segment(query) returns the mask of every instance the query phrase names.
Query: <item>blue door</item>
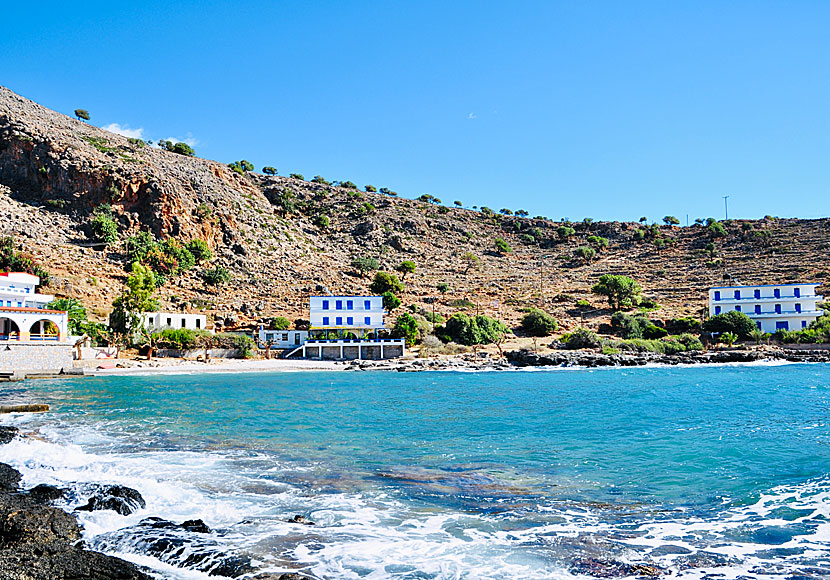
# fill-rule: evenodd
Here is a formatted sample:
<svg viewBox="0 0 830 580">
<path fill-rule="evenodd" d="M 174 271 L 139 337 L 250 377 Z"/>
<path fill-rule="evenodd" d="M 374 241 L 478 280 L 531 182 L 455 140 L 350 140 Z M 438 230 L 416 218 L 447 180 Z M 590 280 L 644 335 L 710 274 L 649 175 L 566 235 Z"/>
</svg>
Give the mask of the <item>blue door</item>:
<svg viewBox="0 0 830 580">
<path fill-rule="evenodd" d="M 795 289 L 794 287 L 794 297 L 799 298 L 800 296 L 800 288 L 796 287 Z"/>
<path fill-rule="evenodd" d="M 755 314 L 761 314 L 761 306 L 759 305 L 755 305 Z"/>
<path fill-rule="evenodd" d="M 788 330 L 788 322 L 786 321 L 780 321 L 776 322 L 776 330 Z"/>
<path fill-rule="evenodd" d="M 760 289 L 755 289 L 754 292 L 754 298 L 759 299 L 761 296 Z"/>
<path fill-rule="evenodd" d="M 780 289 L 776 289 L 778 288 L 774 289 L 774 297 L 776 298 L 780 298 Z"/>
<path fill-rule="evenodd" d="M 721 300 L 721 296 L 720 291 L 715 291 L 714 294 L 714 299 L 715 301 L 719 301 Z"/>
<path fill-rule="evenodd" d="M 781 306 L 780 304 L 776 304 L 775 307 L 775 313 L 781 314 Z"/>
<path fill-rule="evenodd" d="M 740 300 L 741 298 L 741 294 L 740 290 L 735 290 L 734 293 L 734 297 L 736 300 Z"/>
<path fill-rule="evenodd" d="M 795 310 L 797 313 L 801 313 L 802 309 L 801 305 L 800 303 L 796 303 L 795 306 Z"/>
</svg>

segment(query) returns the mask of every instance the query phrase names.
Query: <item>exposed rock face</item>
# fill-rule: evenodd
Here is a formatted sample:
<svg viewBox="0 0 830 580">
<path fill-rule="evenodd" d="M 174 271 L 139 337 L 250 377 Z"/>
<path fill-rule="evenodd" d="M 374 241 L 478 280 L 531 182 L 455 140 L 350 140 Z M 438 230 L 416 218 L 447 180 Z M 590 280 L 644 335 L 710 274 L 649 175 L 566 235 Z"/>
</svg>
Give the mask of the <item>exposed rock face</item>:
<svg viewBox="0 0 830 580">
<path fill-rule="evenodd" d="M 203 238 L 214 252 L 213 264 L 229 269 L 234 283 L 218 289 L 206 288 L 196 272 L 170 278 L 160 292 L 163 309 L 172 308 L 173 296 L 216 315 L 232 311 L 232 302 L 263 303 L 263 309 L 241 313 L 238 323 L 255 324 L 260 314 L 305 319 L 309 289 L 324 287 L 341 294 L 365 294 L 370 280 L 354 276 L 349 265 L 356 256 L 377 257 L 383 270 L 392 271 L 402 260 L 415 260 L 418 270 L 406 278 L 406 302 L 431 310 L 425 300 L 435 296 L 438 282 L 450 283 L 450 290 L 437 301 L 436 311 L 444 316 L 462 308 L 456 301 L 471 300 L 479 308 L 466 307 L 493 315 L 492 305 L 499 300 L 499 317 L 515 326 L 526 308 L 542 306 L 551 311 L 565 331 L 581 324 L 595 328 L 610 315 L 589 292 L 599 274 L 631 274 L 661 306 L 659 317 L 698 316 L 709 286 L 722 285 L 725 273 L 744 283 L 826 279 L 826 272 L 814 251 L 830 243 L 830 220 L 767 219 L 727 224 L 729 236 L 712 240 L 704 225 L 685 228 L 661 226 L 655 230 L 666 243 L 661 251 L 648 238 L 638 243 L 634 238 L 639 223 L 571 222 L 575 233 L 566 240 L 557 235 L 558 221 L 493 215 L 277 176 L 235 173 L 224 164 L 160 150 L 61 115 L 0 87 L 0 235 L 15 235 L 20 247 L 48 267 L 54 278 L 48 292 L 80 299 L 95 318 L 104 319 L 115 296 L 122 290 L 125 273 L 123 249 L 117 245 L 106 249 L 93 245 L 86 232 L 90 214 L 101 203 L 111 203 L 122 237 L 143 230 L 184 240 Z M 589 244 L 589 236 L 605 236 L 610 242 L 590 264 L 572 259 L 575 247 Z M 495 237 L 504 238 L 513 249 L 507 256 L 492 251 Z M 593 301 L 591 308 L 576 308 L 577 298 Z M 711 240 L 716 246 L 716 260 L 704 249 Z M 471 264 L 464 257 L 468 252 L 480 260 Z M 225 319 L 225 328 L 234 327 L 233 319 Z"/>
</svg>

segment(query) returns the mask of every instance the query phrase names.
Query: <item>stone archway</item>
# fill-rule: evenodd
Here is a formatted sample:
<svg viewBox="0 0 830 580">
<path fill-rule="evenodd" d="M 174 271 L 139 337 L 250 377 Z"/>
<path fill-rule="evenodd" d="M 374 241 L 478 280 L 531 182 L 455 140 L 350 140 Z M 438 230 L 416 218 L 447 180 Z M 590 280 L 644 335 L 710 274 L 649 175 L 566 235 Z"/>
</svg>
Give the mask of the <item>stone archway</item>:
<svg viewBox="0 0 830 580">
<path fill-rule="evenodd" d="M 18 324 L 13 320 L 7 317 L 0 317 L 0 340 L 19 339 L 20 335 L 20 330 Z"/>
</svg>

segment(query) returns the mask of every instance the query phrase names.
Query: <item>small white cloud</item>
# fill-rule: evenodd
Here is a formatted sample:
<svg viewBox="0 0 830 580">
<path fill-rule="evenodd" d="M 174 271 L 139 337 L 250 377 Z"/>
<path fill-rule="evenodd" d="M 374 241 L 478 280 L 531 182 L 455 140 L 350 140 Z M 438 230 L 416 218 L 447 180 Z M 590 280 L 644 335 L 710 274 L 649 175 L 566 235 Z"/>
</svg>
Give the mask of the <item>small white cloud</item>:
<svg viewBox="0 0 830 580">
<path fill-rule="evenodd" d="M 467 118 L 471 120 L 473 119 L 477 119 L 478 117 L 475 113 L 471 112 L 470 111 Z"/>
<path fill-rule="evenodd" d="M 127 137 L 134 138 L 142 138 L 144 130 L 143 128 L 132 129 L 125 125 L 123 126 L 117 123 L 112 123 L 101 128 L 104 130 Z"/>
</svg>

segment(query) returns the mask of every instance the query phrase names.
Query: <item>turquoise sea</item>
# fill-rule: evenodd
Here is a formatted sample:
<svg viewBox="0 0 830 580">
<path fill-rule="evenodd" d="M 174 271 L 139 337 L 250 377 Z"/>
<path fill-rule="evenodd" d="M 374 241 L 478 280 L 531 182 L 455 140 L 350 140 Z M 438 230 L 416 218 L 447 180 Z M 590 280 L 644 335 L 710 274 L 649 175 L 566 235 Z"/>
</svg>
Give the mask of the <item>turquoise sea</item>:
<svg viewBox="0 0 830 580">
<path fill-rule="evenodd" d="M 0 418 L 30 434 L 0 448 L 0 460 L 21 469 L 26 485 L 50 483 L 81 488 L 89 482 L 120 483 L 140 490 L 148 507 L 125 517 L 110 511 L 81 513 L 87 543 L 139 563 L 169 578 L 208 578 L 204 563 L 188 566 L 186 555 L 149 556 L 128 530 L 151 515 L 178 522 L 201 517 L 213 531 L 206 539 L 226 554 L 248 557 L 257 571 L 298 570 L 327 579 L 559 578 L 639 575 L 647 564 L 669 578 L 814 578 L 830 576 L 830 365 L 795 364 L 485 372 L 319 372 L 129 376 L 27 381 L 2 388 L 2 400 L 49 402 L 52 413 Z M 288 521 L 297 514 L 314 521 L 313 527 Z"/>
</svg>

